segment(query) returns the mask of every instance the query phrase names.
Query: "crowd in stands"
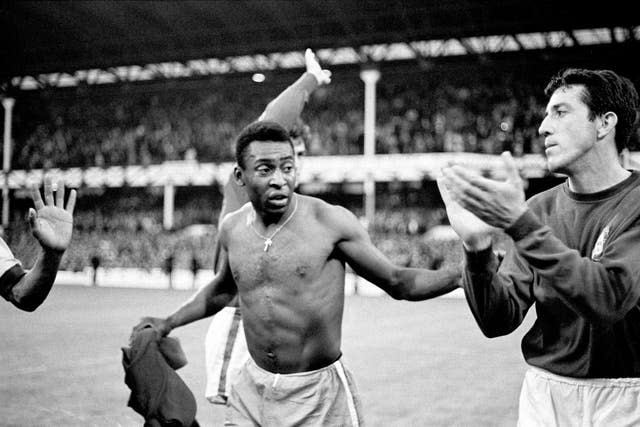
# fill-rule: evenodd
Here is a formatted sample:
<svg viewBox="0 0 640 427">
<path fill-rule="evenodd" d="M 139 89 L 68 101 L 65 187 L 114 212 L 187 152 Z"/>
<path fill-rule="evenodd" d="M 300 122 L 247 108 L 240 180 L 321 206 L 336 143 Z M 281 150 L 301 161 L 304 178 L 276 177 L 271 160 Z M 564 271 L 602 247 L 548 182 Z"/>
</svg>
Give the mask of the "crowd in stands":
<svg viewBox="0 0 640 427">
<path fill-rule="evenodd" d="M 181 200 L 175 212 L 173 230 L 163 230 L 161 198 L 142 189 L 135 191 L 115 190 L 107 194 L 81 194 L 75 213 L 73 241 L 62 260 L 62 270 L 81 271 L 91 266 L 92 258 L 97 257 L 101 267 L 143 268 L 148 269 L 161 268 L 168 257 L 172 255 L 174 267 L 188 269 L 194 256 L 201 268 L 212 269 L 212 257 L 217 230 L 216 226 L 220 205 L 210 201 L 216 197 L 206 197 L 204 191 L 194 197 Z M 459 262 L 459 242 L 432 240 L 428 238 L 427 230 L 446 221 L 446 215 L 443 208 L 431 208 L 416 206 L 403 208 L 381 199 L 374 221 L 369 227 L 370 234 L 377 247 L 397 264 L 406 266 L 435 268 L 445 264 Z M 9 244 L 28 269 L 33 263 L 37 244 L 29 232 L 21 214 L 15 214 L 8 238 Z M 361 206 L 352 206 L 345 200 L 344 205 L 362 219 L 363 213 Z"/>
<path fill-rule="evenodd" d="M 17 99 L 14 118 L 13 169 L 26 169 L 155 164 L 166 161 L 195 159 L 204 162 L 230 161 L 233 156 L 232 141 L 243 126 L 258 117 L 266 104 L 291 81 L 265 86 L 202 82 L 198 88 L 182 87 L 177 83 L 153 89 L 125 85 L 115 88 L 86 88 L 33 92 Z M 382 76 L 377 88 L 376 153 L 469 152 L 496 154 L 508 149 L 516 155 L 542 152 L 542 142 L 537 133 L 545 102 L 540 85 L 511 74 L 476 78 L 466 84 L 416 73 L 409 78 L 401 73 Z M 79 197 L 73 242 L 63 259 L 62 269 L 81 270 L 89 266 L 91 257 L 99 256 L 103 267 L 128 267 L 161 268 L 168 256 L 173 255 L 175 268 L 188 268 L 194 256 L 203 268 L 211 268 L 210 256 L 215 239 L 215 226 L 220 200 L 206 195 L 180 201 L 175 212 L 174 229 L 181 230 L 191 224 L 211 224 L 211 233 L 195 236 L 162 228 L 162 194 L 145 195 L 144 190 L 116 197 L 107 194 Z M 380 208 L 369 230 L 376 245 L 396 263 L 408 266 L 434 268 L 443 264 L 460 262 L 461 250 L 457 240 L 427 240 L 429 229 L 447 222 L 443 209 L 426 209 L 397 202 L 379 204 Z M 302 116 L 312 132 L 306 151 L 311 155 L 341 155 L 360 154 L 363 150 L 363 85 L 357 76 L 335 73 L 332 84 L 315 91 Z M 27 266 L 34 241 L 30 234 L 17 231 L 10 235 L 17 254 L 23 255 Z M 639 148 L 637 134 L 632 137 L 632 151 Z M 363 217 L 361 208 L 352 209 L 358 216 Z"/>
<path fill-rule="evenodd" d="M 13 158 L 13 169 L 153 164 L 169 160 L 196 159 L 204 163 L 232 160 L 232 140 L 242 127 L 257 117 L 269 100 L 285 87 L 285 83 L 257 87 L 255 83 L 227 85 L 204 81 L 198 89 L 182 89 L 179 84 L 150 88 L 127 86 L 116 88 L 88 88 L 32 93 L 17 99 L 14 117 L 15 148 Z M 380 153 L 461 152 L 498 153 L 507 149 L 518 155 L 525 153 L 541 153 L 542 144 L 537 129 L 542 118 L 545 102 L 540 85 L 510 74 L 498 74 L 491 78 L 475 78 L 465 84 L 417 73 L 408 76 L 398 73 L 382 76 L 377 87 L 377 132 L 376 151 Z M 317 89 L 304 112 L 304 118 L 311 128 L 311 139 L 308 143 L 308 153 L 312 155 L 345 155 L 363 153 L 363 85 L 356 75 L 335 74 L 333 84 Z"/>
</svg>

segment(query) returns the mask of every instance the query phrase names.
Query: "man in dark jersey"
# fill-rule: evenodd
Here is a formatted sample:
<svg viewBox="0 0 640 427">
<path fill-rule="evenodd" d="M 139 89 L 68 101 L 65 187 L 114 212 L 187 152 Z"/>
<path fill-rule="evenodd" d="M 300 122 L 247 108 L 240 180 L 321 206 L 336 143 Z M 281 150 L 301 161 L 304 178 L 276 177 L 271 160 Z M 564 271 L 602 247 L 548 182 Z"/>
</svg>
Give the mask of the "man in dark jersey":
<svg viewBox="0 0 640 427">
<path fill-rule="evenodd" d="M 485 335 L 492 337 L 508 334 L 520 325 L 530 307 L 535 303 L 537 319 L 522 341 L 523 356 L 530 367 L 525 375 L 519 403 L 519 426 L 640 426 L 640 173 L 627 170 L 619 163 L 619 152 L 624 149 L 635 126 L 639 95 L 630 81 L 609 70 L 567 69 L 553 77 L 544 92 L 550 98 L 539 131 L 545 139 L 545 151 L 549 171 L 568 176 L 565 182 L 525 201 L 523 185 L 513 159 L 505 152 L 506 180 L 489 179 L 459 165 L 445 167 L 439 183 L 451 224 L 464 242 L 466 257 L 463 285 L 468 303 L 478 324 Z M 504 230 L 514 243 L 500 264 L 492 250 L 491 226 Z"/>
<path fill-rule="evenodd" d="M 0 295 L 20 309 L 26 311 L 34 311 L 44 302 L 54 283 L 61 259 L 71 240 L 73 225 L 73 214 L 76 198 L 76 190 L 71 190 L 65 209 L 64 196 L 65 192 L 64 183 L 60 181 L 54 198 L 52 183 L 49 178 L 45 178 L 44 187 L 44 202 L 37 187 L 31 188 L 31 196 L 34 202 L 34 208 L 29 209 L 28 218 L 33 235 L 41 246 L 41 251 L 32 269 L 25 271 L 20 263 L 14 256 L 4 240 L 0 238 Z"/>
<path fill-rule="evenodd" d="M 234 180 L 246 189 L 250 202 L 224 218 L 219 233 L 222 247 L 220 267 L 213 281 L 198 291 L 193 297 L 167 318 L 144 318 L 136 328 L 152 324 L 165 335 L 173 329 L 216 313 L 238 294 L 250 358 L 243 366 L 231 388 L 226 425 L 259 426 L 325 425 L 358 426 L 362 423 L 357 394 L 351 376 L 341 361 L 341 333 L 344 302 L 345 264 L 349 264 L 356 273 L 379 287 L 396 299 L 424 300 L 442 295 L 458 288 L 460 268 L 433 270 L 406 268 L 394 265 L 375 247 L 358 219 L 350 211 L 313 197 L 296 194 L 296 170 L 294 148 L 287 131 L 275 122 L 258 121 L 247 126 L 237 139 Z"/>
</svg>

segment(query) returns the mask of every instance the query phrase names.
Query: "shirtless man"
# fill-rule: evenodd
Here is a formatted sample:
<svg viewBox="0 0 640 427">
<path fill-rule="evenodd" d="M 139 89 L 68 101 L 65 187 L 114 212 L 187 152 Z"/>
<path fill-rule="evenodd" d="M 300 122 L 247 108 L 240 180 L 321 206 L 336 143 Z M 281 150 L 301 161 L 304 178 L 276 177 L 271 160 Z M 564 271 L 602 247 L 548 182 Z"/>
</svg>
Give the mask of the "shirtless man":
<svg viewBox="0 0 640 427">
<path fill-rule="evenodd" d="M 212 317 L 205 339 L 205 348 L 207 379 L 205 395 L 210 402 L 220 404 L 227 404 L 230 386 L 249 355 L 244 335 L 241 312 L 236 296 L 229 305 Z M 296 169 L 299 174 L 302 158 L 306 150 L 305 142 L 310 139 L 310 130 L 300 116 L 312 93 L 319 87 L 331 83 L 331 72 L 321 67 L 312 49 L 305 49 L 305 72 L 294 82 L 270 101 L 257 120 L 274 121 L 288 130 L 294 144 Z M 232 171 L 228 180 L 223 189 L 222 207 L 217 220 L 218 226 L 227 214 L 236 210 L 248 203 L 249 199 L 244 189 L 236 183 Z M 217 237 L 213 258 L 214 274 L 219 268 L 221 247 Z"/>
<path fill-rule="evenodd" d="M 443 295 L 457 288 L 461 273 L 459 269 L 430 270 L 400 267 L 392 264 L 372 243 L 365 229 L 351 212 L 313 197 L 295 194 L 296 168 L 294 149 L 287 131 L 275 122 L 258 121 L 247 126 L 237 138 L 234 180 L 246 189 L 250 202 L 226 217 L 220 227 L 220 242 L 223 248 L 219 270 L 213 280 L 167 318 L 143 318 L 137 328 L 153 325 L 165 335 L 175 328 L 212 315 L 227 305 L 234 296 L 238 295 L 250 357 L 232 385 L 228 405 L 226 425 L 276 426 L 299 425 L 360 425 L 362 420 L 352 378 L 341 363 L 341 330 L 344 301 L 345 263 L 349 264 L 357 274 L 378 286 L 396 299 L 423 300 Z"/>
</svg>

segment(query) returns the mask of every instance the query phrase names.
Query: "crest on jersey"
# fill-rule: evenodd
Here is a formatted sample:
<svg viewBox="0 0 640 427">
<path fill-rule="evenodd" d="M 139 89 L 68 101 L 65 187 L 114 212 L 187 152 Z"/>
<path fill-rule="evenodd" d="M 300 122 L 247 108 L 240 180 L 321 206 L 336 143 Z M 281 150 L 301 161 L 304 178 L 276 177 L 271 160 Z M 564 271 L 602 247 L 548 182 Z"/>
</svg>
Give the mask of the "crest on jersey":
<svg viewBox="0 0 640 427">
<path fill-rule="evenodd" d="M 592 251 L 591 258 L 592 260 L 597 262 L 601 260 L 604 250 L 604 246 L 608 237 L 610 230 L 610 224 L 608 224 L 602 231 L 599 236 L 596 242 Z"/>
</svg>

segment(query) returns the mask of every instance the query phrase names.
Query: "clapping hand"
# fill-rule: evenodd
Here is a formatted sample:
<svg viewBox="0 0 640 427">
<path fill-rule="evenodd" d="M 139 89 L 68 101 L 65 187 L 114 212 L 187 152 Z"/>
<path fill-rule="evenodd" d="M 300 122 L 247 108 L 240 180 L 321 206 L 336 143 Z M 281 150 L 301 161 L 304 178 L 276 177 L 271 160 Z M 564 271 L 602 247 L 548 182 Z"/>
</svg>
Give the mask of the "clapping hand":
<svg viewBox="0 0 640 427">
<path fill-rule="evenodd" d="M 490 225 L 502 229 L 506 229 L 513 225 L 516 221 L 528 208 L 525 199 L 524 184 L 514 160 L 509 152 L 505 152 L 501 155 L 506 175 L 505 179 L 495 179 L 483 177 L 475 171 L 462 165 L 451 165 L 443 169 L 444 182 L 452 199 L 463 208 L 474 214 L 478 218 Z"/>
<path fill-rule="evenodd" d="M 485 249 L 491 245 L 491 233 L 494 229 L 469 211 L 460 206 L 452 197 L 446 185 L 446 179 L 443 175 L 437 178 L 437 184 L 444 202 L 450 225 L 463 241 L 466 248 L 473 251 L 477 251 Z"/>
</svg>

